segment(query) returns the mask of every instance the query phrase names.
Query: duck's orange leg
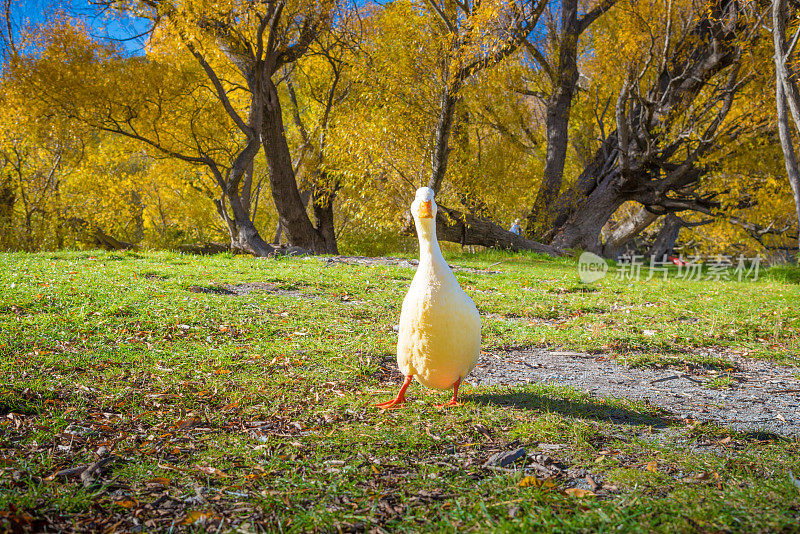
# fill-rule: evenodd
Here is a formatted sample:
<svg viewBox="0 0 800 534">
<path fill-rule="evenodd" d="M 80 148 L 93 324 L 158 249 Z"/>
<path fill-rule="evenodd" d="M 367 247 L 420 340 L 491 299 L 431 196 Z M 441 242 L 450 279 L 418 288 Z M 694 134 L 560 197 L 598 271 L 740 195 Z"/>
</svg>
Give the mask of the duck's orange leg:
<svg viewBox="0 0 800 534">
<path fill-rule="evenodd" d="M 405 392 L 411 383 L 414 375 L 407 375 L 398 393 L 396 398 L 382 403 L 381 403 L 375 405 L 383 410 L 392 409 L 398 407 L 406 403 Z"/>
<path fill-rule="evenodd" d="M 454 391 L 453 396 L 451 400 L 444 404 L 436 405 L 437 408 L 442 408 L 450 406 L 459 406 L 460 404 L 457 400 L 458 389 L 461 382 L 461 377 L 456 382 L 453 387 Z"/>
</svg>

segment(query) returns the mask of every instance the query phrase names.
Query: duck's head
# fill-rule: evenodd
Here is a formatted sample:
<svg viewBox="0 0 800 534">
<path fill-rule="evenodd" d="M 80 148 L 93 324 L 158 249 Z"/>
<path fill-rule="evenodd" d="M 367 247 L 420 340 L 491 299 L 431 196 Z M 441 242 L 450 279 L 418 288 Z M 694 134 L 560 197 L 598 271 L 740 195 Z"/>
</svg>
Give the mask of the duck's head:
<svg viewBox="0 0 800 534">
<path fill-rule="evenodd" d="M 428 187 L 421 187 L 416 192 L 415 200 L 413 202 L 411 206 L 411 211 L 414 217 L 419 220 L 426 219 L 435 219 L 437 211 L 437 206 L 434 200 L 434 190 Z"/>
</svg>

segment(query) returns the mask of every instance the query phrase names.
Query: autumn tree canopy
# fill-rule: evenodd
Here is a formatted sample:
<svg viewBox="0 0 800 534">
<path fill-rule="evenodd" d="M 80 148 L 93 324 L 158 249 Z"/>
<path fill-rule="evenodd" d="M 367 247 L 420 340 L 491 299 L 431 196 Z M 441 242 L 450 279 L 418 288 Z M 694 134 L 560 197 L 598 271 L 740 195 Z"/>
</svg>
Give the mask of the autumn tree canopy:
<svg viewBox="0 0 800 534">
<path fill-rule="evenodd" d="M 212 242 L 260 256 L 290 251 L 380 253 L 407 246 L 407 208 L 418 186 L 427 185 L 438 191 L 440 237 L 458 244 L 533 250 L 555 254 L 583 248 L 613 257 L 627 250 L 671 253 L 674 248 L 715 253 L 796 253 L 798 239 L 796 126 L 797 8 L 790 2 L 714 0 L 482 0 L 398 0 L 386 3 L 350 3 L 340 0 L 92 0 L 78 13 L 63 12 L 54 1 L 44 16 L 30 17 L 20 0 L 4 0 L 0 118 L 0 248 L 26 250 L 81 246 L 120 248 L 194 246 Z M 507 230 L 519 218 L 522 236 Z M 112 20 L 136 21 L 128 29 Z"/>
</svg>

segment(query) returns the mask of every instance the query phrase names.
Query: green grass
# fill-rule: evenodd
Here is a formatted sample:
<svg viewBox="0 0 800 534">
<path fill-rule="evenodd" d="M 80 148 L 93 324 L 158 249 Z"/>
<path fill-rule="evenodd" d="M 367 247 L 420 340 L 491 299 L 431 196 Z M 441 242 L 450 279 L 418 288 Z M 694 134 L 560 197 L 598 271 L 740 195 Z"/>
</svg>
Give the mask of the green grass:
<svg viewBox="0 0 800 534">
<path fill-rule="evenodd" d="M 46 521 L 64 530 L 138 529 L 145 531 L 191 530 L 350 531 L 377 529 L 384 531 L 685 531 L 796 532 L 800 527 L 800 495 L 787 474 L 800 472 L 800 441 L 774 438 L 758 439 L 715 426 L 666 422 L 652 406 L 621 399 L 594 399 L 579 391 L 551 385 L 464 388 L 463 406 L 443 411 L 432 407 L 447 396 L 412 385 L 408 407 L 383 414 L 371 406 L 395 393 L 393 326 L 413 270 L 403 267 L 326 264 L 312 258 L 255 259 L 242 256 L 191 257 L 167 253 L 59 252 L 0 256 L 0 530 L 21 525 L 36 531 Z M 451 264 L 471 269 L 455 274 L 483 313 L 483 350 L 499 352 L 508 347 L 533 346 L 609 354 L 626 364 L 645 366 L 699 366 L 725 372 L 731 354 L 797 365 L 800 293 L 791 270 L 750 282 L 619 281 L 611 277 L 591 285 L 580 284 L 575 260 L 490 253 L 447 255 Z M 539 444 L 564 470 L 551 487 L 520 486 L 521 474 L 481 468 L 492 453 L 521 445 L 535 453 Z M 92 461 L 102 446 L 119 458 L 94 486 L 51 477 L 56 471 Z M 614 489 L 584 499 L 563 491 L 583 480 L 584 470 Z M 226 295 L 226 285 L 269 282 L 276 290 Z M 608 415 L 613 411 L 627 414 L 627 423 Z M 699 440 L 719 444 L 702 449 Z"/>
<path fill-rule="evenodd" d="M 713 378 L 709 380 L 704 384 L 706 388 L 715 389 L 727 389 L 734 385 L 734 379 L 729 375 L 721 375 Z"/>
</svg>

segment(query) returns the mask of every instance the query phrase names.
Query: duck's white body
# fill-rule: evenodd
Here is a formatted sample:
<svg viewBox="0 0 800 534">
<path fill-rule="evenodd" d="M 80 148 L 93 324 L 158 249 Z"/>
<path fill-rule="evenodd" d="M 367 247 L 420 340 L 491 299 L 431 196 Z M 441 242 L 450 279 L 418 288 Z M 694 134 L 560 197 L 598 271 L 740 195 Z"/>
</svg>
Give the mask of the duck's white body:
<svg viewBox="0 0 800 534">
<path fill-rule="evenodd" d="M 397 347 L 397 359 L 399 368 L 405 376 L 414 376 L 422 384 L 430 388 L 443 389 L 452 388 L 472 370 L 476 364 L 480 353 L 481 331 L 480 315 L 472 299 L 463 291 L 443 257 L 436 238 L 435 221 L 435 203 L 432 209 L 432 217 L 420 217 L 419 204 L 426 201 L 428 211 L 433 201 L 433 190 L 421 187 L 412 208 L 420 245 L 420 259 L 418 267 L 402 306 Z"/>
</svg>

